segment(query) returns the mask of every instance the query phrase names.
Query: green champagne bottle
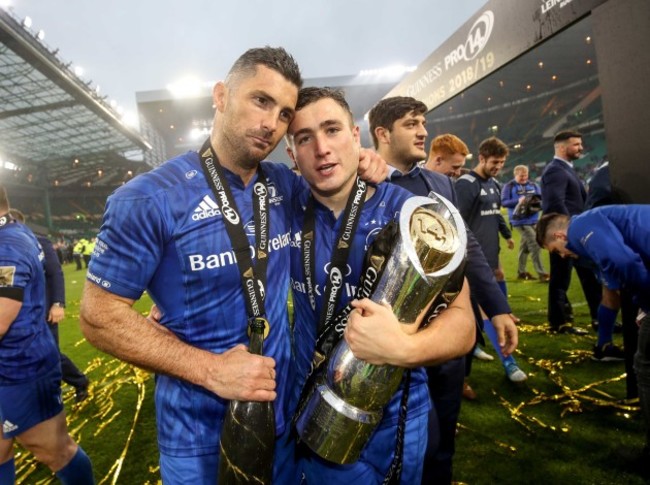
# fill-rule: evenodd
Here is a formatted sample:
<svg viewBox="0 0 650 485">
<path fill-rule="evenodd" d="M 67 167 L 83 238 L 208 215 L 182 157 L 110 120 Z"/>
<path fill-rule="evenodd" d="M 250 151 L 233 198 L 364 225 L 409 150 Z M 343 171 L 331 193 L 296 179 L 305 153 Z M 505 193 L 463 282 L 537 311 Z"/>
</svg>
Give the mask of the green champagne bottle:
<svg viewBox="0 0 650 485">
<path fill-rule="evenodd" d="M 240 401 L 232 400 L 225 418 L 221 434 L 218 485 L 243 484 L 270 484 L 272 476 L 275 435 L 275 421 L 273 405 L 271 401 L 264 402 L 252 401 Z M 254 354 L 263 355 L 263 343 L 268 322 L 262 318 L 255 318 L 250 325 L 250 339 L 249 352 Z"/>
</svg>

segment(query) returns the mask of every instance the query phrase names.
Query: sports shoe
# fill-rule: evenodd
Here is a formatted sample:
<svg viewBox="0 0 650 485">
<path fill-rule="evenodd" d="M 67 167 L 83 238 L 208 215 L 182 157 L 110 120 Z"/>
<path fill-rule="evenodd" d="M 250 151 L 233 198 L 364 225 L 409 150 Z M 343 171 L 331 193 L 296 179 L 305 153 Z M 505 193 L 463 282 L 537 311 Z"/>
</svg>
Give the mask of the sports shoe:
<svg viewBox="0 0 650 485">
<path fill-rule="evenodd" d="M 490 361 L 494 360 L 494 357 L 486 352 L 477 345 L 474 350 L 473 352 L 473 356 L 478 359 L 481 360 L 486 361 Z"/>
<path fill-rule="evenodd" d="M 528 272 L 520 272 L 522 273 L 518 273 L 518 279 L 525 280 L 531 280 L 536 279 Z"/>
<path fill-rule="evenodd" d="M 470 400 L 476 400 L 477 396 L 476 392 L 472 389 L 468 382 L 465 380 L 463 384 L 463 388 L 462 393 L 463 398 Z"/>
<path fill-rule="evenodd" d="M 518 383 L 527 380 L 528 376 L 513 362 L 510 362 L 505 368 L 506 375 L 511 382 Z"/>
<path fill-rule="evenodd" d="M 602 362 L 609 362 L 622 361 L 626 358 L 622 349 L 609 342 L 600 347 L 597 345 L 594 346 L 594 352 L 592 356 L 592 360 Z"/>
<path fill-rule="evenodd" d="M 579 335 L 579 336 L 588 334 L 589 333 L 585 330 L 579 327 L 575 327 L 571 324 L 570 323 L 566 323 L 562 325 L 555 331 L 558 333 L 562 334 L 566 334 Z"/>
<path fill-rule="evenodd" d="M 550 274 L 546 273 L 543 273 L 539 274 L 539 279 L 541 282 L 548 283 L 550 280 Z"/>
</svg>

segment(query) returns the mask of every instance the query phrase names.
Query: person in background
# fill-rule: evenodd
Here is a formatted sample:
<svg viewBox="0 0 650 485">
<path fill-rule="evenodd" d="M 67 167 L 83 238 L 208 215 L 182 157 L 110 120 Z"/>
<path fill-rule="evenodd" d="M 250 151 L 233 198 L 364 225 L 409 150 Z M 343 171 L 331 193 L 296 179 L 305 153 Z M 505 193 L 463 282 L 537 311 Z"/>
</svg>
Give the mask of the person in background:
<svg viewBox="0 0 650 485">
<path fill-rule="evenodd" d="M 630 292 L 640 309 L 637 322 L 640 326 L 637 350 L 634 359 L 634 368 L 636 372 L 642 413 L 645 421 L 646 445 L 642 453 L 641 462 L 646 478 L 650 469 L 650 230 L 647 225 L 650 218 L 650 205 L 610 205 L 589 210 L 575 216 L 553 213 L 545 214 L 537 225 L 537 240 L 539 245 L 563 258 L 581 258 L 594 264 L 607 291 L 617 293 L 623 290 Z M 614 345 L 610 342 L 601 347 L 600 342 L 594 348 L 595 353 L 609 354 Z"/>
<path fill-rule="evenodd" d="M 553 212 L 570 216 L 580 214 L 584 209 L 587 194 L 583 184 L 574 167 L 574 162 L 580 158 L 583 152 L 582 135 L 575 131 L 560 131 L 554 138 L 554 157 L 545 167 L 541 177 L 542 209 L 544 214 Z M 588 333 L 584 329 L 572 325 L 573 318 L 571 306 L 567 296 L 572 271 L 575 266 L 588 305 L 592 322 L 598 321 L 598 310 L 601 298 L 601 288 L 591 268 L 576 264 L 569 258 L 561 258 L 557 253 L 550 253 L 550 275 L 548 293 L 548 317 L 550 330 L 554 332 L 581 335 Z"/>
<path fill-rule="evenodd" d="M 495 178 L 502 168 L 509 153 L 507 145 L 496 137 L 490 137 L 480 143 L 478 162 L 474 169 L 457 180 L 455 186 L 458 197 L 458 209 L 478 241 L 503 295 L 507 298 L 507 291 L 504 272 L 499 259 L 499 234 L 506 238 L 509 250 L 515 247 L 512 236 L 501 213 L 501 189 Z M 514 357 L 503 353 L 499 347 L 496 333 L 491 321 L 487 318 L 482 303 L 477 311 L 483 323 L 483 327 L 498 355 L 507 376 L 512 382 L 521 382 L 527 379 L 527 375 L 520 369 Z"/>
<path fill-rule="evenodd" d="M 623 333 L 623 349 L 625 356 L 626 384 L 627 391 L 626 398 L 631 399 L 638 398 L 638 389 L 635 372 L 633 367 L 634 355 L 638 346 L 638 327 L 636 323 L 636 318 L 638 311 L 638 307 L 634 302 L 632 296 L 629 291 L 623 290 L 617 293 L 608 292 L 604 290 L 602 296 L 601 305 L 604 309 L 599 308 L 599 318 L 615 319 L 620 308 L 622 324 L 615 322 L 614 327 L 614 333 Z M 619 204 L 623 202 L 617 193 L 613 188 L 611 183 L 608 157 L 606 155 L 587 182 L 587 199 L 585 203 L 585 210 L 607 205 Z"/>
<path fill-rule="evenodd" d="M 90 241 L 86 241 L 85 245 L 83 249 L 82 256 L 85 268 L 88 268 L 89 263 L 93 252 L 96 241 L 96 237 L 92 237 Z"/>
<path fill-rule="evenodd" d="M 428 196 L 433 193 L 443 196 L 456 205 L 457 201 L 452 180 L 444 174 L 421 168 L 418 163 L 427 158 L 425 143 L 427 134 L 425 113 L 427 108 L 425 104 L 411 97 L 391 97 L 381 101 L 372 108 L 369 115 L 370 133 L 378 153 L 390 166 L 390 183 L 396 184 L 419 196 Z M 429 391 L 434 404 L 429 416 L 428 444 L 424 462 L 423 483 L 451 483 L 456 428 L 463 392 L 475 398 L 476 394 L 464 380 L 466 372 L 464 356 L 436 367 L 427 367 Z M 475 237 L 468 230 L 468 248 L 466 274 L 470 287 L 470 292 L 484 307 L 498 332 L 498 343 L 503 353 L 509 355 L 516 349 L 518 341 L 517 329 L 508 302 L 497 286 L 494 276 Z M 430 159 L 439 157 L 440 167 L 454 167 L 459 157 L 448 157 L 457 153 L 468 152 L 467 147 L 456 137 L 452 135 L 440 141 L 445 148 L 433 153 Z"/>
<path fill-rule="evenodd" d="M 0 433 L 0 485 L 13 485 L 15 480 L 14 441 L 18 442 L 51 470 L 64 485 L 92 485 L 94 481 L 91 461 L 81 447 L 77 445 L 68 433 L 61 392 L 61 375 L 59 354 L 45 320 L 45 281 L 43 269 L 43 253 L 33 233 L 23 224 L 16 223 L 9 213 L 10 208 L 5 188 L 0 185 L 0 421 L 2 429 Z"/>
<path fill-rule="evenodd" d="M 43 235 L 35 234 L 37 240 L 43 249 L 46 289 L 45 307 L 47 311 L 47 320 L 49 328 L 59 349 L 63 382 L 75 388 L 75 399 L 77 403 L 84 401 L 88 396 L 89 381 L 86 375 L 73 363 L 69 357 L 60 351 L 59 344 L 59 323 L 65 318 L 65 285 L 63 272 L 58 258 L 49 239 Z M 25 218 L 22 212 L 12 208 L 10 212 L 11 216 L 20 223 L 25 223 Z"/>
<path fill-rule="evenodd" d="M 535 240 L 535 225 L 539 217 L 541 190 L 535 183 L 529 180 L 529 171 L 526 165 L 518 165 L 513 169 L 514 179 L 505 184 L 501 193 L 501 204 L 508 209 L 509 218 L 511 226 L 521 234 L 518 256 L 518 279 L 529 280 L 534 278 L 526 269 L 529 254 L 540 281 L 547 283 L 550 277 L 544 268 L 540 256 L 540 249 Z"/>
<path fill-rule="evenodd" d="M 85 247 L 88 242 L 84 237 L 74 243 L 72 256 L 76 266 L 76 270 L 78 271 L 82 269 L 82 257 L 85 250 Z"/>
</svg>

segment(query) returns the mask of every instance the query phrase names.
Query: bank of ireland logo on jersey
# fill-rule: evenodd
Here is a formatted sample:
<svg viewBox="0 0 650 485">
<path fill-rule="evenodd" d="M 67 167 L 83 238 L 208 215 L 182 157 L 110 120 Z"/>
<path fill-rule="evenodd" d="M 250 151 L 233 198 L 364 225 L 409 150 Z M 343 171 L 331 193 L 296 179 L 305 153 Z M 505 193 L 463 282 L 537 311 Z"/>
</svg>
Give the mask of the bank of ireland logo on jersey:
<svg viewBox="0 0 650 485">
<path fill-rule="evenodd" d="M 210 196 L 206 194 L 199 204 L 194 210 L 192 215 L 192 219 L 196 221 L 202 220 L 220 215 L 221 213 L 218 206 Z"/>
</svg>

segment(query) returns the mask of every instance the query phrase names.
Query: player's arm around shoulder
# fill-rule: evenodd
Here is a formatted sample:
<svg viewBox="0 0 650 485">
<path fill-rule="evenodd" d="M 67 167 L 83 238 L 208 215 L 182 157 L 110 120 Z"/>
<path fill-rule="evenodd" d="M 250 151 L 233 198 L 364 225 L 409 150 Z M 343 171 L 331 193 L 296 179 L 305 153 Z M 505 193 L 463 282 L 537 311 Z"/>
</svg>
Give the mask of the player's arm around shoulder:
<svg viewBox="0 0 650 485">
<path fill-rule="evenodd" d="M 436 365 L 466 354 L 471 350 L 475 339 L 475 323 L 469 299 L 469 288 L 466 279 L 462 290 L 450 306 L 446 309 L 427 327 L 417 332 L 417 324 L 408 325 L 399 323 L 389 307 L 366 299 L 354 302 L 355 310 L 350 316 L 345 332 L 345 338 L 355 357 L 376 365 L 388 364 L 404 367 L 417 367 L 425 365 Z"/>
<path fill-rule="evenodd" d="M 163 327 L 153 323 L 132 308 L 134 300 L 111 293 L 86 280 L 80 311 L 80 322 L 82 331 L 90 343 L 101 350 L 120 359 L 142 368 L 184 380 L 203 387 L 226 399 L 266 401 L 275 400 L 275 363 L 272 358 L 250 354 L 243 345 L 238 345 L 220 354 L 210 352 L 185 343 L 174 334 Z"/>
</svg>

